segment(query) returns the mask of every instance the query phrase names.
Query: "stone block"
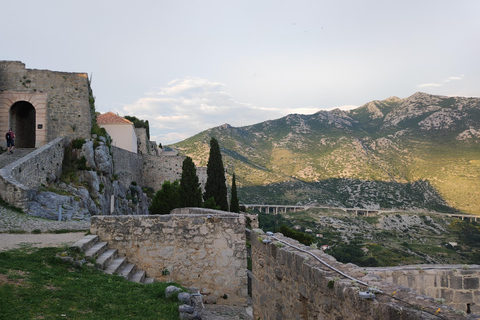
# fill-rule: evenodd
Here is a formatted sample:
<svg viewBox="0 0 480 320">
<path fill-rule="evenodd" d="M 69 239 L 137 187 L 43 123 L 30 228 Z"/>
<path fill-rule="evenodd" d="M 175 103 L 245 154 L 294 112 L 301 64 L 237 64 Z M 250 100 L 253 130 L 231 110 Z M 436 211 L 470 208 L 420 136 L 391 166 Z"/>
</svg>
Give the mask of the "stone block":
<svg viewBox="0 0 480 320">
<path fill-rule="evenodd" d="M 452 289 L 463 289 L 463 278 L 460 276 L 451 276 L 449 279 L 449 287 Z"/>
<path fill-rule="evenodd" d="M 479 278 L 469 278 L 465 277 L 463 280 L 463 288 L 466 289 L 472 290 L 477 289 L 479 289 Z"/>
<path fill-rule="evenodd" d="M 455 291 L 454 294 L 454 302 L 456 303 L 465 304 L 466 306 L 466 303 L 472 303 L 473 301 L 473 296 L 472 292 Z"/>
</svg>

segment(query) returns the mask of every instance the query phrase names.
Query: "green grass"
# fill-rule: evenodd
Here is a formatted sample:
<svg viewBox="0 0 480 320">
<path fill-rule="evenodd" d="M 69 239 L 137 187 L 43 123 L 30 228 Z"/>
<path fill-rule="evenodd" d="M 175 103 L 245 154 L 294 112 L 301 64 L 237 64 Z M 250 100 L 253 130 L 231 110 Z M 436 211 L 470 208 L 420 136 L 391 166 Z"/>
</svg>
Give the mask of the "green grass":
<svg viewBox="0 0 480 320">
<path fill-rule="evenodd" d="M 139 284 L 127 281 L 123 277 L 105 274 L 93 268 L 84 267 L 74 268 L 71 263 L 64 262 L 55 256 L 63 251 L 59 248 L 49 248 L 35 249 L 28 246 L 22 249 L 0 252 L 0 319 L 146 319 L 179 319 L 178 310 L 179 303 L 164 297 L 165 288 L 171 284 L 161 283 L 156 283 L 149 285 Z"/>
</svg>

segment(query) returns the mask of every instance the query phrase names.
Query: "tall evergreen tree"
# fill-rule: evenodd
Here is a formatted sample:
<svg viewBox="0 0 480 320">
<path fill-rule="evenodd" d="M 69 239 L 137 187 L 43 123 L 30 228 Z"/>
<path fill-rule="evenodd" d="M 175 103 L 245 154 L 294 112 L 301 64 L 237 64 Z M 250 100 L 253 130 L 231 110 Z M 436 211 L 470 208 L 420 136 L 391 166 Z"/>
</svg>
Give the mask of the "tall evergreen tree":
<svg viewBox="0 0 480 320">
<path fill-rule="evenodd" d="M 223 163 L 219 145 L 217 140 L 212 137 L 210 143 L 210 151 L 209 158 L 207 166 L 207 180 L 205 188 L 204 200 L 206 201 L 213 197 L 215 204 L 219 206 L 221 210 L 228 211 L 227 189 L 225 176 Z"/>
<path fill-rule="evenodd" d="M 233 174 L 232 183 L 231 199 L 230 204 L 230 212 L 234 212 L 239 213 L 240 211 L 239 206 L 239 202 L 237 194 L 237 190 L 236 183 L 235 174 Z"/>
<path fill-rule="evenodd" d="M 202 207 L 202 193 L 198 177 L 196 173 L 196 169 L 194 164 L 192 158 L 187 156 L 184 160 L 182 166 L 182 173 L 180 183 L 180 207 Z"/>
</svg>

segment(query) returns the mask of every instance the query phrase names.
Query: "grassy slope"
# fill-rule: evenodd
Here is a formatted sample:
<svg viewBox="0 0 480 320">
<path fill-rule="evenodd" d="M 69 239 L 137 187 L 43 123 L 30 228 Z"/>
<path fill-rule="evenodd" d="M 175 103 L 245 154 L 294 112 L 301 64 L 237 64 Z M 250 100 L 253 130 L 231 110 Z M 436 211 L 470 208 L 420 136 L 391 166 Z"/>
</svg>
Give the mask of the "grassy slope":
<svg viewBox="0 0 480 320">
<path fill-rule="evenodd" d="M 56 255 L 63 251 L 58 248 L 51 248 L 35 249 L 26 247 L 22 249 L 0 252 L 0 314 L 2 319 L 53 319 L 65 317 L 69 319 L 178 319 L 178 302 L 165 299 L 164 292 L 167 284 L 161 283 L 146 285 L 130 282 L 119 276 L 107 275 L 93 268 L 73 268 L 71 264 L 60 260 Z"/>
</svg>

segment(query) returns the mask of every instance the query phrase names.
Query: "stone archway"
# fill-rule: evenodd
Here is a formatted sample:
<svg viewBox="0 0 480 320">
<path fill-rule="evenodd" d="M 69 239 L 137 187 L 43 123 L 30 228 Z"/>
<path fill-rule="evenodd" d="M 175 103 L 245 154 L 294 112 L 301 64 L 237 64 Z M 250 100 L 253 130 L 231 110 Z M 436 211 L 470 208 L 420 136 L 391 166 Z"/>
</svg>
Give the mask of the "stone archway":
<svg viewBox="0 0 480 320">
<path fill-rule="evenodd" d="M 6 148 L 6 141 L 3 137 L 10 127 L 16 135 L 15 146 L 20 147 L 39 148 L 47 143 L 47 133 L 48 125 L 46 116 L 47 112 L 47 94 L 38 92 L 34 93 L 8 91 L 0 92 L 0 134 L 2 134 L 2 139 L 0 139 L 0 147 Z"/>
<path fill-rule="evenodd" d="M 10 114 L 10 126 L 15 134 L 16 136 L 15 142 L 15 146 L 19 148 L 35 148 L 36 134 L 36 113 L 35 109 L 32 104 L 26 101 L 19 101 L 14 103 L 10 109 L 9 116 Z"/>
</svg>

